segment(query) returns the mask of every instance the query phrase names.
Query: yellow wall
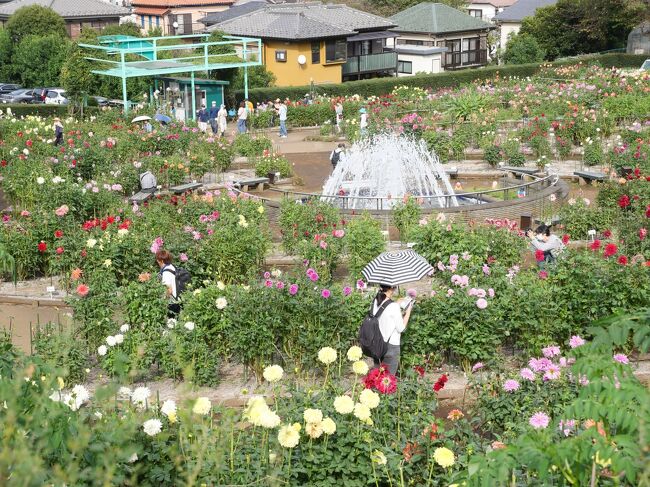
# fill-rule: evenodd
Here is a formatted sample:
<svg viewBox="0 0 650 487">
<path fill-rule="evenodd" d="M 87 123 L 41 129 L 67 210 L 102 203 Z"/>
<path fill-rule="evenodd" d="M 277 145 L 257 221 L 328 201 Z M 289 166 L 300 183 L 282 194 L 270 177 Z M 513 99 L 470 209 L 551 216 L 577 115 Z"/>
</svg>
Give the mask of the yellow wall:
<svg viewBox="0 0 650 487">
<path fill-rule="evenodd" d="M 263 47 L 264 63 L 267 69 L 276 76 L 275 86 L 298 86 L 310 84 L 312 78 L 315 83 L 342 83 L 342 63 L 325 64 L 325 47 L 324 42 L 320 42 L 321 46 L 320 64 L 312 64 L 311 47 L 311 42 L 298 43 L 277 41 L 264 41 Z M 276 62 L 276 50 L 286 50 L 286 62 Z M 305 56 L 306 62 L 303 66 L 297 62 L 300 54 Z"/>
</svg>

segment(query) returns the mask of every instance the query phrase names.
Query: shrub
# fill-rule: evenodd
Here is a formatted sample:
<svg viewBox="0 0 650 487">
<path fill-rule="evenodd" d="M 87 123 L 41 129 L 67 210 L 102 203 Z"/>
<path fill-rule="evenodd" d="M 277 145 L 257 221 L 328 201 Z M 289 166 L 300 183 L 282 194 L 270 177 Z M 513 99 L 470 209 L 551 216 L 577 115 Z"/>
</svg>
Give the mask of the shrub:
<svg viewBox="0 0 650 487">
<path fill-rule="evenodd" d="M 282 236 L 282 244 L 285 251 L 289 253 L 295 252 L 302 241 L 311 242 L 317 234 L 328 233 L 339 227 L 343 228 L 345 223 L 341 218 L 340 211 L 331 205 L 318 199 L 311 199 L 304 203 L 296 202 L 292 200 L 286 199 L 281 202 L 279 223 Z"/>
<path fill-rule="evenodd" d="M 428 130 L 423 133 L 422 138 L 426 143 L 429 151 L 435 151 L 441 163 L 445 163 L 449 161 L 450 154 L 452 149 L 451 138 L 447 132 Z"/>
<path fill-rule="evenodd" d="M 496 167 L 502 158 L 501 153 L 502 155 L 501 148 L 497 145 L 492 145 L 484 149 L 484 160 L 492 167 Z"/>
<path fill-rule="evenodd" d="M 391 221 L 392 225 L 396 227 L 399 233 L 401 241 L 406 242 L 410 237 L 410 231 L 417 225 L 421 215 L 421 208 L 417 201 L 414 197 L 405 196 L 404 201 L 399 203 L 393 207 Z"/>
<path fill-rule="evenodd" d="M 584 152 L 583 159 L 586 166 L 602 165 L 605 159 L 601 143 L 598 139 L 592 140 L 588 138 L 584 145 Z"/>
<path fill-rule="evenodd" d="M 365 211 L 360 217 L 352 219 L 348 224 L 346 230 L 346 245 L 348 260 L 348 269 L 350 276 L 354 279 L 361 278 L 361 271 L 371 260 L 385 250 L 386 244 L 383 234 L 381 232 L 381 223 Z"/>
<path fill-rule="evenodd" d="M 242 156 L 247 157 L 261 156 L 266 151 L 271 151 L 272 147 L 272 143 L 271 140 L 263 136 L 253 137 L 247 134 L 238 134 L 234 141 L 233 146 L 234 152 Z"/>
</svg>

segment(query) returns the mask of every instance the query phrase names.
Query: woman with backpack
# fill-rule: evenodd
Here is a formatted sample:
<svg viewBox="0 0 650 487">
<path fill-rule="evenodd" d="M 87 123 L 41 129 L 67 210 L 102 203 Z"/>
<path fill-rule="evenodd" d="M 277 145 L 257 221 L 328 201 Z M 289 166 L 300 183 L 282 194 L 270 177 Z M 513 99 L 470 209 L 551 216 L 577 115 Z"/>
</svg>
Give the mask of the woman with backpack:
<svg viewBox="0 0 650 487">
<path fill-rule="evenodd" d="M 396 286 L 385 285 L 381 285 L 372 305 L 373 315 L 377 315 L 382 308 L 384 310 L 378 315 L 379 329 L 383 339 L 387 345 L 386 352 L 381 362 L 387 367 L 391 374 L 397 375 L 400 359 L 400 349 L 401 335 L 407 327 L 411 313 L 413 300 L 407 307 L 403 316 L 399 302 L 393 301 L 392 298 L 396 290 Z M 376 368 L 380 365 L 380 361 L 374 358 L 374 364 Z"/>
<path fill-rule="evenodd" d="M 160 269 L 160 274 L 161 282 L 167 287 L 168 307 L 168 317 L 173 318 L 177 316 L 180 312 L 181 308 L 180 302 L 178 301 L 176 268 L 172 263 L 172 256 L 169 251 L 162 249 L 156 252 L 155 257 L 157 263 Z"/>
</svg>

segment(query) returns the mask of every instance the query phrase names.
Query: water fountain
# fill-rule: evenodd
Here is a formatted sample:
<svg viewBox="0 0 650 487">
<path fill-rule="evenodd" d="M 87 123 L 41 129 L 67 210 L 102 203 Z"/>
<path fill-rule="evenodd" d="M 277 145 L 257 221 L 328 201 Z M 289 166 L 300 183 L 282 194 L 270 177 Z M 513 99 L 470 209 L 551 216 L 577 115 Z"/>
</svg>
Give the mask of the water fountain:
<svg viewBox="0 0 650 487">
<path fill-rule="evenodd" d="M 425 143 L 403 135 L 385 133 L 356 142 L 344 152 L 336 168 L 323 186 L 323 199 L 334 204 L 343 204 L 350 209 L 389 209 L 408 195 L 418 198 L 423 207 L 436 208 L 454 207 L 459 205 L 459 200 L 455 195 L 449 179 L 435 153 L 429 151 Z"/>
</svg>

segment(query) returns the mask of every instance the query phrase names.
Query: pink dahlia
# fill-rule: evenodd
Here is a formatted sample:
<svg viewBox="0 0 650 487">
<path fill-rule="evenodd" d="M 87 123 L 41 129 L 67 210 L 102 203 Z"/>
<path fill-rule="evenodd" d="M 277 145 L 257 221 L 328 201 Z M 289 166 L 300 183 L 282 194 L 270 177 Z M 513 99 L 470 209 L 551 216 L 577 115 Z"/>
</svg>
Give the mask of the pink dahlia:
<svg viewBox="0 0 650 487">
<path fill-rule="evenodd" d="M 512 392 L 518 390 L 520 386 L 519 382 L 513 379 L 510 379 L 505 381 L 503 385 L 503 389 L 507 392 Z"/>
<path fill-rule="evenodd" d="M 557 346 L 550 346 L 542 349 L 542 352 L 545 357 L 550 358 L 559 355 L 561 352 L 559 347 Z"/>
<path fill-rule="evenodd" d="M 545 429 L 548 425 L 550 421 L 550 417 L 543 412 L 535 412 L 529 420 L 529 424 L 536 429 Z"/>
<path fill-rule="evenodd" d="M 573 349 L 577 348 L 585 344 L 586 343 L 584 339 L 579 336 L 575 335 L 570 338 L 569 342 L 569 346 Z"/>
<path fill-rule="evenodd" d="M 520 372 L 520 376 L 524 379 L 531 381 L 534 381 L 536 377 L 535 373 L 529 368 L 522 368 Z"/>
<path fill-rule="evenodd" d="M 629 358 L 624 354 L 618 353 L 620 354 L 615 354 L 613 357 L 614 361 L 615 361 L 622 364 L 629 364 Z"/>
<path fill-rule="evenodd" d="M 476 305 L 479 309 L 483 309 L 487 308 L 488 304 L 487 300 L 483 299 L 485 298 L 480 298 L 476 301 Z"/>
</svg>

